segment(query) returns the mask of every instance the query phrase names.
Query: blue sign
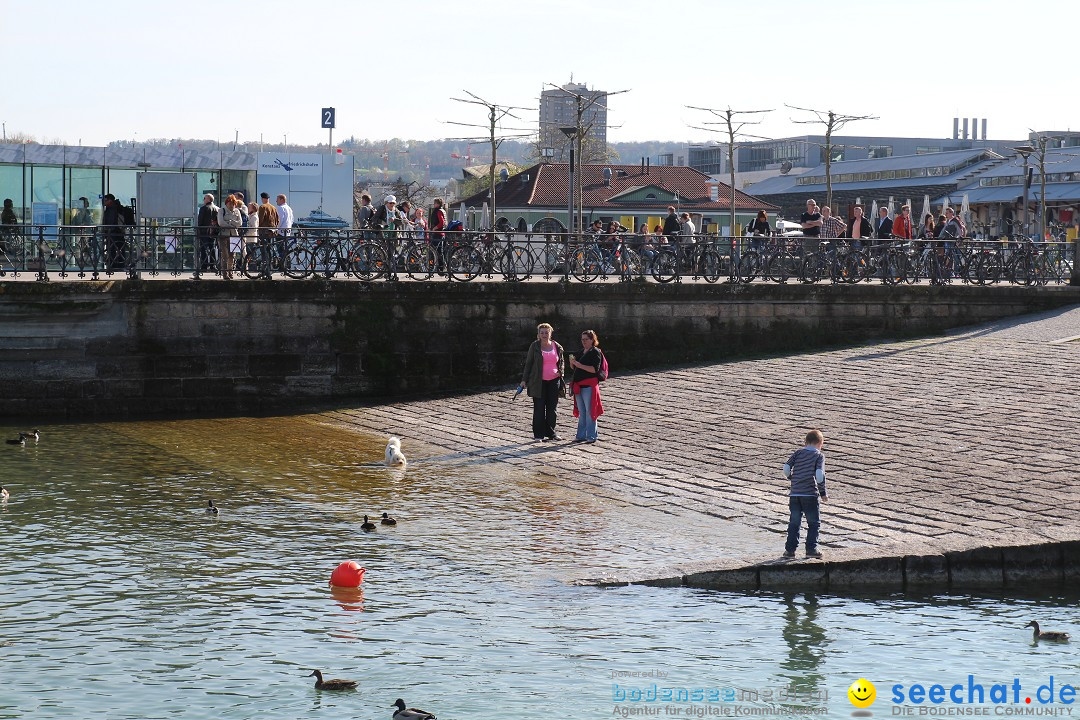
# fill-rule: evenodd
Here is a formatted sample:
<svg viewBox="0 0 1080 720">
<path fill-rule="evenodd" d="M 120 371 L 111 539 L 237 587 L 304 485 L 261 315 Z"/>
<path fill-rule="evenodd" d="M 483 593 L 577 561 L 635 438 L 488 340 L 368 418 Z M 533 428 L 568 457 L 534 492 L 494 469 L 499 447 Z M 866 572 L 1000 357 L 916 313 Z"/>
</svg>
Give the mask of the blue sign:
<svg viewBox="0 0 1080 720">
<path fill-rule="evenodd" d="M 330 107 L 328 108 L 322 108 L 321 113 L 321 127 L 325 129 L 335 129 L 335 108 Z"/>
</svg>

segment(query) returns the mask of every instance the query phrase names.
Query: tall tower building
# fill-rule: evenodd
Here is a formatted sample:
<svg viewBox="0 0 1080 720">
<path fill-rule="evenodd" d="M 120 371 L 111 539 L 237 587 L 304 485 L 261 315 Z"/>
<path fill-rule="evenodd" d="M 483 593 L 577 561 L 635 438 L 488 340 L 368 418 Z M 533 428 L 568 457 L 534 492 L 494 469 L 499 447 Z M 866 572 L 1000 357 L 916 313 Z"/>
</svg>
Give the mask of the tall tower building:
<svg viewBox="0 0 1080 720">
<path fill-rule="evenodd" d="M 578 96 L 581 96 L 584 110 L 581 119 L 582 128 L 588 128 L 582 143 L 582 162 L 606 162 L 607 144 L 607 92 L 594 89 L 589 91 L 586 84 L 570 82 L 559 89 L 550 89 L 541 92 L 539 112 L 540 146 L 554 150 L 551 161 L 564 164 L 569 161 L 570 140 L 559 128 L 577 126 Z"/>
</svg>

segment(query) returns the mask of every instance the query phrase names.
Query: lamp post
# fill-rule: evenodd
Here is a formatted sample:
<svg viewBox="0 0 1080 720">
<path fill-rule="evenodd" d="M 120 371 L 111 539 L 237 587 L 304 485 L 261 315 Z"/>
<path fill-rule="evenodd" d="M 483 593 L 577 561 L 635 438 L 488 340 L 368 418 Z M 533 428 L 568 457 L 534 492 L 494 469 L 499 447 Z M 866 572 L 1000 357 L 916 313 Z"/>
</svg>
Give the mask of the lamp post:
<svg viewBox="0 0 1080 720">
<path fill-rule="evenodd" d="M 1029 156 L 1035 152 L 1035 148 L 1030 145 L 1023 145 L 1011 149 L 1016 152 L 1022 157 L 1024 165 L 1023 178 L 1023 202 L 1022 231 L 1025 237 L 1029 237 L 1028 228 L 1028 196 L 1030 183 L 1028 176 L 1028 162 Z"/>
<path fill-rule="evenodd" d="M 574 211 L 575 205 L 574 201 L 575 177 L 574 139 L 577 133 L 577 126 L 572 127 L 560 127 L 560 131 L 565 135 L 570 142 L 570 147 L 568 171 L 568 179 L 569 183 L 568 194 L 568 232 L 574 232 Z"/>
</svg>

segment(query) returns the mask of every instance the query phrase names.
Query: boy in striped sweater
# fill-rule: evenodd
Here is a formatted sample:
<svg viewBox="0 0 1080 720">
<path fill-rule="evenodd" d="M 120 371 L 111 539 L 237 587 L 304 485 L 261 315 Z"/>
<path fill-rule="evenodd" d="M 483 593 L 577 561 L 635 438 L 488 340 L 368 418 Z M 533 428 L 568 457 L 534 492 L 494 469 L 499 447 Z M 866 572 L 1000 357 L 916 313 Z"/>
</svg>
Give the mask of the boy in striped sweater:
<svg viewBox="0 0 1080 720">
<path fill-rule="evenodd" d="M 820 523 L 819 498 L 823 502 L 828 500 L 825 483 L 824 457 L 821 451 L 824 442 L 822 433 L 818 430 L 812 430 L 805 436 L 805 446 L 792 454 L 783 468 L 784 475 L 791 480 L 791 490 L 789 494 L 789 505 L 790 513 L 784 557 L 792 559 L 798 546 L 802 515 L 807 517 L 806 558 L 822 558 L 817 546 Z"/>
</svg>

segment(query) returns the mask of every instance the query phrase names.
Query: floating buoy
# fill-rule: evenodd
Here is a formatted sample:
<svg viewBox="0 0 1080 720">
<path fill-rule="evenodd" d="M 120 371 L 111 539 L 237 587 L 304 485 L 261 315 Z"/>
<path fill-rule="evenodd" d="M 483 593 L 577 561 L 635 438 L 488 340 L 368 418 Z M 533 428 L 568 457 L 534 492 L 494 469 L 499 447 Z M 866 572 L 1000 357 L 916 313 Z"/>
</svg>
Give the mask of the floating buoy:
<svg viewBox="0 0 1080 720">
<path fill-rule="evenodd" d="M 366 569 L 362 567 L 355 561 L 344 561 L 333 572 L 330 579 L 329 584 L 334 587 L 357 588 L 361 585 Z"/>
</svg>

